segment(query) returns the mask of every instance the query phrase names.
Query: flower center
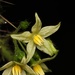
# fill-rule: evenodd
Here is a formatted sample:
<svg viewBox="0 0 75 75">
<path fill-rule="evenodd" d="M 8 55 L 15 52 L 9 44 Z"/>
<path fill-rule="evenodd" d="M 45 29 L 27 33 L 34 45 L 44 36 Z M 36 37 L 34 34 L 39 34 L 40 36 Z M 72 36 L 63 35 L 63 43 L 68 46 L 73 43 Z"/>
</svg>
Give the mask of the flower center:
<svg viewBox="0 0 75 75">
<path fill-rule="evenodd" d="M 44 71 L 43 70 L 40 65 L 37 65 L 33 67 L 33 69 L 36 73 L 38 75 L 45 75 Z"/>
<path fill-rule="evenodd" d="M 21 75 L 22 70 L 20 66 L 19 65 L 15 65 L 12 69 L 12 75 Z"/>
<path fill-rule="evenodd" d="M 43 38 L 39 35 L 34 35 L 33 39 L 34 43 L 40 46 L 43 45 Z"/>
</svg>

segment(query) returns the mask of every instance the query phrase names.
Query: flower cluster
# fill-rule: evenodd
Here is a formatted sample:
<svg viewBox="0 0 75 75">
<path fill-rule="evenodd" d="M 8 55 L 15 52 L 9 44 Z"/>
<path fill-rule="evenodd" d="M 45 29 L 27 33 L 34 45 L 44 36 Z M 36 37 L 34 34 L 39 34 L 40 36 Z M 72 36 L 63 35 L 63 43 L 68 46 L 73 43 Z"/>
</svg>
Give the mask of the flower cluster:
<svg viewBox="0 0 75 75">
<path fill-rule="evenodd" d="M 54 46 L 52 42 L 48 37 L 54 33 L 58 30 L 60 26 L 60 21 L 57 25 L 53 25 L 42 27 L 42 23 L 37 13 L 35 13 L 35 21 L 36 21 L 34 25 L 32 26 L 31 31 L 17 32 L 17 30 L 16 30 L 8 36 L 10 36 L 12 38 L 14 46 L 15 50 L 14 48 L 15 53 L 13 57 L 13 59 L 11 59 L 8 63 L 7 62 L 4 66 L 0 67 L 0 71 L 4 70 L 3 74 L 1 75 L 45 75 L 45 72 L 51 72 L 51 71 L 46 65 L 44 62 L 54 59 L 58 53 L 59 49 L 58 51 Z M 41 56 L 38 52 L 38 51 L 42 51 L 41 52 L 46 54 L 50 56 L 49 57 L 43 58 L 41 58 Z"/>
</svg>

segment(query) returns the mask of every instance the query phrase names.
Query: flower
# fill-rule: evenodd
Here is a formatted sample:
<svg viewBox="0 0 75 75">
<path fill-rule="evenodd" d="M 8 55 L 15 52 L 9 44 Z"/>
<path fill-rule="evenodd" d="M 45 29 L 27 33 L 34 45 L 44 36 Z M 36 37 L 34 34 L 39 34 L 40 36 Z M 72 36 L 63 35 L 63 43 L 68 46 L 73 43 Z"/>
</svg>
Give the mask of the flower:
<svg viewBox="0 0 75 75">
<path fill-rule="evenodd" d="M 21 67 L 18 65 L 16 65 L 12 67 L 12 74 L 15 75 L 21 75 L 22 71 Z"/>
<path fill-rule="evenodd" d="M 52 70 L 48 68 L 44 62 L 52 60 L 56 57 L 58 53 L 57 52 L 54 56 L 47 58 L 43 58 L 41 59 L 38 53 L 37 54 L 36 50 L 34 55 L 29 62 L 30 65 L 34 71 L 37 75 L 45 75 L 46 72 L 52 72 Z"/>
<path fill-rule="evenodd" d="M 4 70 L 3 72 L 2 75 L 26 75 L 26 73 L 30 75 L 36 75 L 32 68 L 25 63 L 25 59 L 24 59 L 24 56 L 22 60 L 20 63 L 15 61 L 11 61 L 6 64 L 4 66 L 0 67 L 0 72 L 1 70 Z M 4 70 L 5 69 L 5 70 Z"/>
<path fill-rule="evenodd" d="M 26 43 L 28 43 L 27 46 L 27 53 L 28 53 L 27 57 L 28 61 L 31 59 L 34 54 L 36 46 L 40 51 L 42 51 L 47 54 L 51 56 L 53 56 L 55 54 L 52 50 L 52 48 L 50 48 L 50 46 L 47 40 L 46 39 L 46 38 L 54 33 L 58 30 L 60 26 L 60 22 L 56 25 L 55 26 L 51 26 L 50 24 L 50 26 L 46 26 L 42 28 L 40 27 L 42 27 L 42 23 L 37 13 L 35 13 L 35 17 L 36 21 L 34 25 L 32 26 L 31 31 L 32 32 L 26 31 L 20 34 L 11 34 L 10 36 L 14 39 L 22 41 Z"/>
<path fill-rule="evenodd" d="M 46 72 L 52 72 L 52 70 L 47 67 L 44 62 L 50 60 L 54 59 L 55 57 L 55 56 L 52 58 L 53 57 L 49 58 L 41 59 L 37 61 L 34 60 L 31 65 L 32 67 L 32 68 L 37 75 L 45 75 Z"/>
<path fill-rule="evenodd" d="M 37 75 L 45 75 L 45 74 L 41 66 L 39 65 L 35 65 L 37 66 L 33 66 L 33 70 L 35 71 Z"/>
</svg>

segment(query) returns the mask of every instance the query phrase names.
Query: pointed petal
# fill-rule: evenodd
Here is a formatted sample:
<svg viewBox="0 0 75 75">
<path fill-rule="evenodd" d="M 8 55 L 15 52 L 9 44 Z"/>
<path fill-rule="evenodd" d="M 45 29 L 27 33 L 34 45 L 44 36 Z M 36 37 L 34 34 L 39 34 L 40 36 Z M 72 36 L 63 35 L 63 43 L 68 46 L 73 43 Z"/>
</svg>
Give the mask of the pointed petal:
<svg viewBox="0 0 75 75">
<path fill-rule="evenodd" d="M 8 68 L 5 70 L 4 71 L 2 74 L 3 75 L 12 75 L 11 69 L 13 68 L 11 67 L 9 68 Z"/>
<path fill-rule="evenodd" d="M 57 25 L 53 26 L 46 26 L 41 29 L 39 33 L 41 36 L 46 37 L 50 36 L 51 35 L 56 32 L 59 28 L 61 23 L 59 22 Z"/>
<path fill-rule="evenodd" d="M 26 65 L 24 66 L 23 67 L 23 68 L 26 72 L 27 70 L 27 74 L 28 73 L 31 75 L 36 75 L 32 68 L 30 66 Z"/>
<path fill-rule="evenodd" d="M 42 46 L 37 46 L 38 49 L 45 53 L 50 55 L 51 56 L 54 54 L 51 48 L 50 47 L 50 46 L 47 40 L 45 39 L 44 38 L 44 42 Z"/>
<path fill-rule="evenodd" d="M 34 34 L 35 33 L 39 32 L 40 28 L 41 30 L 42 23 L 37 13 L 35 13 L 35 17 L 36 21 L 31 30 Z"/>
<path fill-rule="evenodd" d="M 21 61 L 22 64 L 26 64 L 26 60 L 25 56 L 24 56 Z"/>
<path fill-rule="evenodd" d="M 13 65 L 14 63 L 15 62 L 11 61 L 6 64 L 4 66 L 0 67 L 0 71 L 5 69 Z"/>
<path fill-rule="evenodd" d="M 42 68 L 44 71 L 45 72 L 52 72 L 52 70 L 51 70 L 43 63 L 41 64 L 40 64 Z"/>
<path fill-rule="evenodd" d="M 14 61 L 14 64 L 18 64 L 16 65 L 22 66 L 23 64 L 19 62 Z"/>
<path fill-rule="evenodd" d="M 27 57 L 27 62 L 26 60 L 27 64 L 33 56 L 35 51 L 36 46 L 35 45 L 33 42 L 34 41 L 30 41 L 27 46 L 27 54 L 28 52 Z"/>
<path fill-rule="evenodd" d="M 23 69 L 22 71 L 22 74 L 20 75 L 26 75 L 26 73 Z"/>
<path fill-rule="evenodd" d="M 30 40 L 31 33 L 29 31 L 25 31 L 27 32 L 24 32 L 20 34 L 11 34 L 10 36 L 14 39 L 22 41 L 27 42 Z"/>
</svg>

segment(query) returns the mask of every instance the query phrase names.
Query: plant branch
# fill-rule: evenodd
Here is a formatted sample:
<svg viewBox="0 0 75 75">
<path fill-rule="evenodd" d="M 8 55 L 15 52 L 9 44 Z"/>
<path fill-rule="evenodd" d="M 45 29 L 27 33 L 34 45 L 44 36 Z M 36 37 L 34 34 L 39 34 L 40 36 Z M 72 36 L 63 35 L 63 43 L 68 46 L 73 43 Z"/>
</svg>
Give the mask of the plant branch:
<svg viewBox="0 0 75 75">
<path fill-rule="evenodd" d="M 0 2 L 3 2 L 11 5 L 15 5 L 14 4 L 6 1 L 0 0 Z"/>
<path fill-rule="evenodd" d="M 14 25 L 4 17 L 0 14 L 0 17 L 12 26 L 16 29 L 17 29 L 15 25 Z"/>
</svg>

